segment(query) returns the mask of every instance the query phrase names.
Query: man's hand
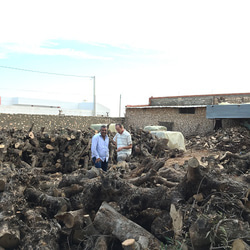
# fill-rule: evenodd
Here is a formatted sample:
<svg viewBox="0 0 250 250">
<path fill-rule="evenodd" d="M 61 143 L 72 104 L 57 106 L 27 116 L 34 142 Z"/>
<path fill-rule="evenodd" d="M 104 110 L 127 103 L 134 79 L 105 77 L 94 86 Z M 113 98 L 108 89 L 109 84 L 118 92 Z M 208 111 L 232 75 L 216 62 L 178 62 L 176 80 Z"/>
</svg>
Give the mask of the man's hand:
<svg viewBox="0 0 250 250">
<path fill-rule="evenodd" d="M 99 157 L 97 160 L 96 158 L 96 162 L 100 162 L 101 160 Z"/>
<path fill-rule="evenodd" d="M 120 151 L 123 150 L 123 147 L 119 147 L 117 150 L 118 153 Z"/>
</svg>

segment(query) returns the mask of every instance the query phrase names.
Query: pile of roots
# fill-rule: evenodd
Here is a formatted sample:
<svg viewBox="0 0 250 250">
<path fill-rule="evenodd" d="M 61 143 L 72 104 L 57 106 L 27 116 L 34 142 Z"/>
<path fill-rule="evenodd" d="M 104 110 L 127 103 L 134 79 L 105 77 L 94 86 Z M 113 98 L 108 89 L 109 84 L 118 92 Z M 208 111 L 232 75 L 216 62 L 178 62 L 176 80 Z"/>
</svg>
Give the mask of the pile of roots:
<svg viewBox="0 0 250 250">
<path fill-rule="evenodd" d="M 0 131 L 0 247 L 7 249 L 153 249 L 234 249 L 247 248 L 250 241 L 249 237 L 250 207 L 249 173 L 250 153 L 246 147 L 244 151 L 222 150 L 212 148 L 211 155 L 199 159 L 192 157 L 182 165 L 168 165 L 168 159 L 182 157 L 185 153 L 178 150 L 169 150 L 166 139 L 158 139 L 148 132 L 138 129 L 131 129 L 133 144 L 133 153 L 128 162 L 117 163 L 114 145 L 110 144 L 110 157 L 109 170 L 105 172 L 92 166 L 91 157 L 91 139 L 95 132 L 91 129 L 83 130 L 60 129 L 47 133 L 44 128 L 37 132 L 32 131 L 32 126 L 29 131 L 9 129 Z M 224 137 L 230 133 L 221 131 L 208 136 L 219 141 L 213 145 L 220 145 L 219 132 Z M 187 146 L 197 148 L 197 138 L 187 140 Z M 250 133 L 244 129 L 245 144 L 241 140 L 240 147 L 246 145 Z M 208 139 L 200 138 L 202 146 Z M 234 143 L 238 143 L 233 133 L 230 138 L 235 138 Z M 110 133 L 110 140 L 115 136 Z"/>
</svg>

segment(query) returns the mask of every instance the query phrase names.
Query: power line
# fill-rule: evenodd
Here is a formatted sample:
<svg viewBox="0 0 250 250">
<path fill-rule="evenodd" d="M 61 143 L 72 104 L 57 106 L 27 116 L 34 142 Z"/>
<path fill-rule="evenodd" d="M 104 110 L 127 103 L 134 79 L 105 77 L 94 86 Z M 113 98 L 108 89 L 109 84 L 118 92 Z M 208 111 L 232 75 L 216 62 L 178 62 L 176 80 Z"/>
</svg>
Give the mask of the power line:
<svg viewBox="0 0 250 250">
<path fill-rule="evenodd" d="M 27 69 L 13 67 L 5 66 L 0 65 L 1 68 L 5 68 L 10 69 L 23 71 L 35 73 L 47 74 L 52 75 L 63 76 L 72 77 L 85 78 L 89 78 L 93 80 L 93 93 L 94 91 L 93 98 L 94 105 L 93 110 L 93 115 L 96 116 L 96 105 L 95 82 L 95 76 L 85 76 L 77 75 L 63 74 L 51 72 L 39 71 Z"/>
<path fill-rule="evenodd" d="M 48 74 L 52 75 L 65 76 L 72 77 L 87 78 L 94 78 L 94 76 L 83 76 L 79 75 L 63 74 L 51 72 L 41 71 L 27 69 L 19 68 L 12 67 L 6 66 L 2 66 L 0 65 L 1 68 L 4 68 L 16 70 L 25 71 L 35 73 Z"/>
<path fill-rule="evenodd" d="M 69 94 L 67 93 L 63 93 L 48 91 L 40 90 L 24 89 L 20 89 L 14 88 L 16 89 L 8 88 L 1 88 L 0 86 L 0 90 L 5 90 L 10 91 L 8 90 L 13 91 L 13 90 L 17 91 L 32 92 L 37 93 L 52 94 Z M 77 92 L 79 93 L 70 93 L 70 95 L 79 95 L 82 93 Z"/>
</svg>

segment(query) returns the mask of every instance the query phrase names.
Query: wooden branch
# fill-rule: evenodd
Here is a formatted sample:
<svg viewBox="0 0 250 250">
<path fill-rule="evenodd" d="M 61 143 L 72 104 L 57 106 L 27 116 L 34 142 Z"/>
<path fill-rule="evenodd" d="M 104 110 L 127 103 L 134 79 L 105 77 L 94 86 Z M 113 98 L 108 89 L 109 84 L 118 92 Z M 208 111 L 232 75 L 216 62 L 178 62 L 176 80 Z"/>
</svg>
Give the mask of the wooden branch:
<svg viewBox="0 0 250 250">
<path fill-rule="evenodd" d="M 28 201 L 47 208 L 48 212 L 54 215 L 60 212 L 63 212 L 68 210 L 70 206 L 69 202 L 66 198 L 60 197 L 56 197 L 50 196 L 40 191 L 33 188 L 27 188 L 25 191 L 25 195 Z"/>
<path fill-rule="evenodd" d="M 153 169 L 152 168 L 149 172 L 139 177 L 127 180 L 132 184 L 138 186 L 139 186 L 146 182 L 147 181 L 149 181 L 151 177 L 155 175 L 157 172 Z"/>
<path fill-rule="evenodd" d="M 87 154 L 84 158 L 84 161 L 83 168 L 87 170 L 88 169 L 89 157 Z"/>
<path fill-rule="evenodd" d="M 167 187 L 171 188 L 177 186 L 179 183 L 168 181 L 167 179 L 160 176 L 153 176 L 155 177 L 151 178 L 155 183 L 161 184 Z"/>
<path fill-rule="evenodd" d="M 76 195 L 76 194 L 81 192 L 83 189 L 84 188 L 80 185 L 76 184 L 72 184 L 71 186 L 61 188 L 61 189 L 64 193 L 66 197 L 70 198 L 71 196 Z"/>
</svg>

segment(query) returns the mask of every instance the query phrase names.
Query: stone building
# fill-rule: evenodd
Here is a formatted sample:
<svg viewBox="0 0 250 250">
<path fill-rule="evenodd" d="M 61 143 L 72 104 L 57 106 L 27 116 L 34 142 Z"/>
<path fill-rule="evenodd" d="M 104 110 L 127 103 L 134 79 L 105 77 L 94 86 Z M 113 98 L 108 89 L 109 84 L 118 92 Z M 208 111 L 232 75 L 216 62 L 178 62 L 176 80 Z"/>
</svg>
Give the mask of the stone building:
<svg viewBox="0 0 250 250">
<path fill-rule="evenodd" d="M 174 96 L 164 97 L 149 97 L 149 105 L 127 105 L 125 118 L 126 126 L 130 126 L 130 125 L 141 128 L 148 125 L 161 125 L 166 126 L 169 131 L 180 131 L 186 136 L 190 135 L 203 134 L 210 132 L 219 127 L 228 127 L 238 125 L 242 120 L 242 118 L 250 118 L 250 115 L 246 113 L 241 117 L 237 117 L 237 112 L 230 117 L 224 117 L 221 114 L 216 116 L 210 115 L 208 120 L 207 109 L 208 106 L 213 107 L 225 104 L 227 104 L 228 113 L 230 113 L 230 109 L 235 110 L 231 107 L 242 105 L 249 105 L 249 112 L 250 110 L 250 99 L 250 93 L 239 93 L 237 94 L 227 94 L 205 95 Z M 244 112 L 248 109 L 244 108 Z"/>
</svg>

